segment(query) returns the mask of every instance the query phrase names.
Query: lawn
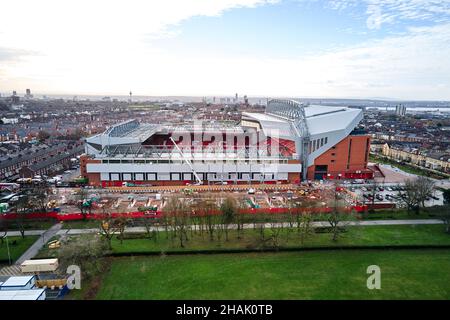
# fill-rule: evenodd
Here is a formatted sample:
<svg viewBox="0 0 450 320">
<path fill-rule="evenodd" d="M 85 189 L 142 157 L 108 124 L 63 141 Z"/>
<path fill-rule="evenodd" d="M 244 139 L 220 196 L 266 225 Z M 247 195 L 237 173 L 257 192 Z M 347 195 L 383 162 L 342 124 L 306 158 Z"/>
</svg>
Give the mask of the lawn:
<svg viewBox="0 0 450 320">
<path fill-rule="evenodd" d="M 372 226 L 348 227 L 348 231 L 341 234 L 339 239 L 336 243 L 331 241 L 331 234 L 327 233 L 316 233 L 311 235 L 302 245 L 299 237 L 295 230 L 291 230 L 290 232 L 286 229 L 281 230 L 278 239 L 278 245 L 281 247 L 313 247 L 336 246 L 369 246 L 392 245 L 450 245 L 450 235 L 445 233 L 443 225 L 399 225 L 395 226 Z M 185 247 L 181 248 L 177 239 L 173 241 L 167 239 L 164 232 L 160 232 L 157 241 L 149 239 L 125 239 L 122 244 L 118 239 L 114 238 L 112 244 L 114 253 L 124 253 L 131 252 L 135 253 L 150 252 L 163 252 L 190 250 L 203 250 L 216 249 L 220 250 L 233 249 L 251 249 L 260 248 L 261 243 L 258 232 L 252 229 L 248 229 L 242 238 L 238 240 L 236 231 L 230 230 L 229 242 L 222 239 L 220 243 L 216 241 L 211 242 L 206 235 L 203 239 L 199 234 L 193 236 L 185 243 Z M 265 229 L 266 238 L 270 236 L 271 230 Z M 274 245 L 269 240 L 267 246 Z"/>
<path fill-rule="evenodd" d="M 62 229 L 80 229 L 99 228 L 100 226 L 100 222 L 99 220 L 91 219 L 93 220 L 88 219 L 90 220 L 81 220 L 67 221 L 63 222 Z"/>
<path fill-rule="evenodd" d="M 25 238 L 17 237 L 8 237 L 9 247 L 12 263 L 16 260 L 35 242 L 38 238 L 38 236 L 26 236 Z M 0 260 L 6 264 L 8 263 L 8 254 L 7 245 L 5 240 L 2 246 L 0 243 Z"/>
<path fill-rule="evenodd" d="M 96 299 L 450 299 L 450 250 L 406 250 L 334 251 L 281 253 L 226 254 L 115 258 L 109 271 L 104 277 L 103 282 L 97 294 Z M 366 288 L 367 267 L 374 264 L 381 268 L 381 290 L 370 290 Z"/>
<path fill-rule="evenodd" d="M 45 230 L 51 227 L 55 224 L 59 222 L 58 221 L 54 219 L 26 219 L 25 222 L 24 226 L 24 230 Z M 21 228 L 17 225 L 17 221 L 13 220 L 11 220 L 8 224 L 8 230 L 11 231 L 17 231 Z"/>
<path fill-rule="evenodd" d="M 405 209 L 380 209 L 376 210 L 372 213 L 367 212 L 361 214 L 361 221 L 380 220 L 407 220 L 414 219 L 412 220 L 421 219 L 439 219 L 443 214 L 446 208 L 442 206 L 435 206 L 433 207 L 422 208 L 418 214 L 409 212 Z"/>
</svg>

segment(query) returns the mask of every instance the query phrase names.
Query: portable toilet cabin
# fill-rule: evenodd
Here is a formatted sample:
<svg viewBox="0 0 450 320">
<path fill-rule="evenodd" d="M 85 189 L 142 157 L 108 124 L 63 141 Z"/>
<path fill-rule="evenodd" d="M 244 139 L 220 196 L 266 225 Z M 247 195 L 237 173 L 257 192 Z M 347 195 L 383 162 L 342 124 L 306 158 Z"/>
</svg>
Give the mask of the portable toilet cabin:
<svg viewBox="0 0 450 320">
<path fill-rule="evenodd" d="M 9 278 L 1 284 L 0 291 L 22 290 L 29 290 L 34 288 L 36 280 L 36 276 L 35 275 L 32 275 L 28 276 L 13 276 Z"/>
</svg>

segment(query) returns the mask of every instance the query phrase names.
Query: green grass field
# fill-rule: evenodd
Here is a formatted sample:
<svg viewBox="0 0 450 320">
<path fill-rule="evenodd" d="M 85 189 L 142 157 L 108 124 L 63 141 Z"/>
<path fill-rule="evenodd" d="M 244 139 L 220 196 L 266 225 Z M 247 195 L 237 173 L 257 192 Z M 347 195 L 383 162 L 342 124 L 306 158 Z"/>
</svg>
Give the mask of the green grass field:
<svg viewBox="0 0 450 320">
<path fill-rule="evenodd" d="M 78 220 L 74 221 L 67 221 L 63 222 L 62 227 L 62 229 L 80 229 L 99 228 L 100 226 L 100 222 L 97 220 Z"/>
<path fill-rule="evenodd" d="M 38 238 L 38 236 L 26 236 L 25 238 L 17 237 L 8 237 L 9 247 L 12 263 L 21 256 Z M 2 246 L 0 243 L 0 260 L 7 264 L 8 262 L 8 254 L 7 245 L 5 240 Z M 16 244 L 13 242 L 16 241 Z"/>
<path fill-rule="evenodd" d="M 333 251 L 313 252 L 201 255 L 115 258 L 112 263 L 110 271 L 106 274 L 96 298 L 101 299 L 450 299 L 450 250 L 400 250 L 370 251 L 360 250 L 356 251 Z M 381 290 L 369 290 L 366 286 L 367 276 L 366 272 L 368 265 L 378 265 L 381 269 Z"/>
<path fill-rule="evenodd" d="M 450 245 L 450 235 L 445 233 L 443 225 L 399 225 L 395 226 L 381 226 L 349 227 L 347 232 L 341 234 L 338 242 L 331 242 L 331 234 L 327 233 L 312 234 L 302 245 L 298 234 L 294 231 L 289 232 L 285 229 L 281 231 L 278 242 L 280 247 L 312 247 L 335 246 L 363 246 L 386 245 Z M 245 233 L 242 239 L 238 239 L 235 231 L 230 229 L 229 241 L 225 241 L 224 236 L 220 243 L 216 241 L 210 242 L 206 234 L 204 238 L 198 235 L 194 235 L 190 240 L 185 243 L 185 247 L 181 248 L 177 239 L 173 241 L 166 239 L 165 232 L 160 232 L 157 242 L 150 239 L 130 239 L 124 240 L 122 245 L 118 239 L 114 238 L 112 242 L 114 253 L 124 253 L 131 252 L 135 253 L 150 252 L 163 252 L 190 250 L 229 249 L 250 249 L 259 248 L 261 241 L 259 240 L 259 233 L 249 228 Z M 265 229 L 266 237 L 270 236 L 270 230 Z M 266 243 L 270 246 L 271 242 Z"/>
<path fill-rule="evenodd" d="M 25 230 L 44 230 L 49 228 L 55 224 L 57 223 L 57 221 L 53 219 L 35 219 L 31 220 L 25 220 L 24 229 Z M 13 220 L 9 222 L 8 226 L 8 230 L 11 231 L 19 231 L 21 228 L 18 226 L 16 221 Z"/>
</svg>

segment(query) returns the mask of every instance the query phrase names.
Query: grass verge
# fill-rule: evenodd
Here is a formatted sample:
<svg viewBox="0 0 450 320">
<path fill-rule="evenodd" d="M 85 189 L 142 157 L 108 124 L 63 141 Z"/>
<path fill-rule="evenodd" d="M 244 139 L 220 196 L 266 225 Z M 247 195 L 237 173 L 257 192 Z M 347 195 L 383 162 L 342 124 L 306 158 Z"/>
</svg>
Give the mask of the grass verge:
<svg viewBox="0 0 450 320">
<path fill-rule="evenodd" d="M 16 261 L 36 240 L 40 237 L 36 236 L 26 236 L 25 238 L 19 237 L 8 237 L 9 247 L 12 262 Z M 0 261 L 4 264 L 8 264 L 8 249 L 7 244 L 5 239 L 2 245 L 0 242 Z"/>
<path fill-rule="evenodd" d="M 277 253 L 170 256 L 118 258 L 113 260 L 110 271 L 106 273 L 97 295 L 96 299 L 450 299 L 450 250 L 396 250 L 362 251 Z M 370 265 L 378 265 L 381 269 L 381 290 L 368 290 L 366 285 L 367 277 L 366 269 Z"/>
</svg>

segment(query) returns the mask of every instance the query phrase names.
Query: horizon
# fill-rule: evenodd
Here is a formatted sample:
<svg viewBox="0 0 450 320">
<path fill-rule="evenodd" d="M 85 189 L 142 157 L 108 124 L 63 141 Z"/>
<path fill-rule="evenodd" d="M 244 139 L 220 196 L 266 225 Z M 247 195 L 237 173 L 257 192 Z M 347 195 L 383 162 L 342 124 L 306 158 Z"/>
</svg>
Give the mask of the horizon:
<svg viewBox="0 0 450 320">
<path fill-rule="evenodd" d="M 306 100 L 310 99 L 313 100 L 335 100 L 368 101 L 377 102 L 410 103 L 415 102 L 450 103 L 450 99 L 446 100 L 434 99 L 436 100 L 424 99 L 404 99 L 385 97 L 333 97 L 299 96 L 280 96 L 246 95 L 250 99 L 258 99 L 260 100 L 275 99 Z M 41 99 L 45 97 L 50 98 L 54 98 L 73 99 L 75 96 L 77 99 L 96 98 L 122 98 L 128 101 L 129 97 L 129 94 L 105 94 L 99 93 L 95 94 L 71 93 L 48 93 L 36 92 L 30 91 L 34 99 Z M 164 95 L 151 95 L 141 94 L 135 95 L 133 92 L 132 99 L 152 99 L 150 98 L 158 99 L 169 98 L 173 99 L 182 98 L 200 99 L 207 98 L 234 98 L 235 94 L 213 95 L 178 95 L 174 94 Z M 11 96 L 13 91 L 16 91 L 18 96 L 25 97 L 25 90 L 21 92 L 17 90 L 12 90 L 8 91 L 4 90 L 0 90 L 0 98 L 3 98 Z M 239 99 L 243 99 L 244 95 L 245 94 L 239 95 Z"/>
</svg>

